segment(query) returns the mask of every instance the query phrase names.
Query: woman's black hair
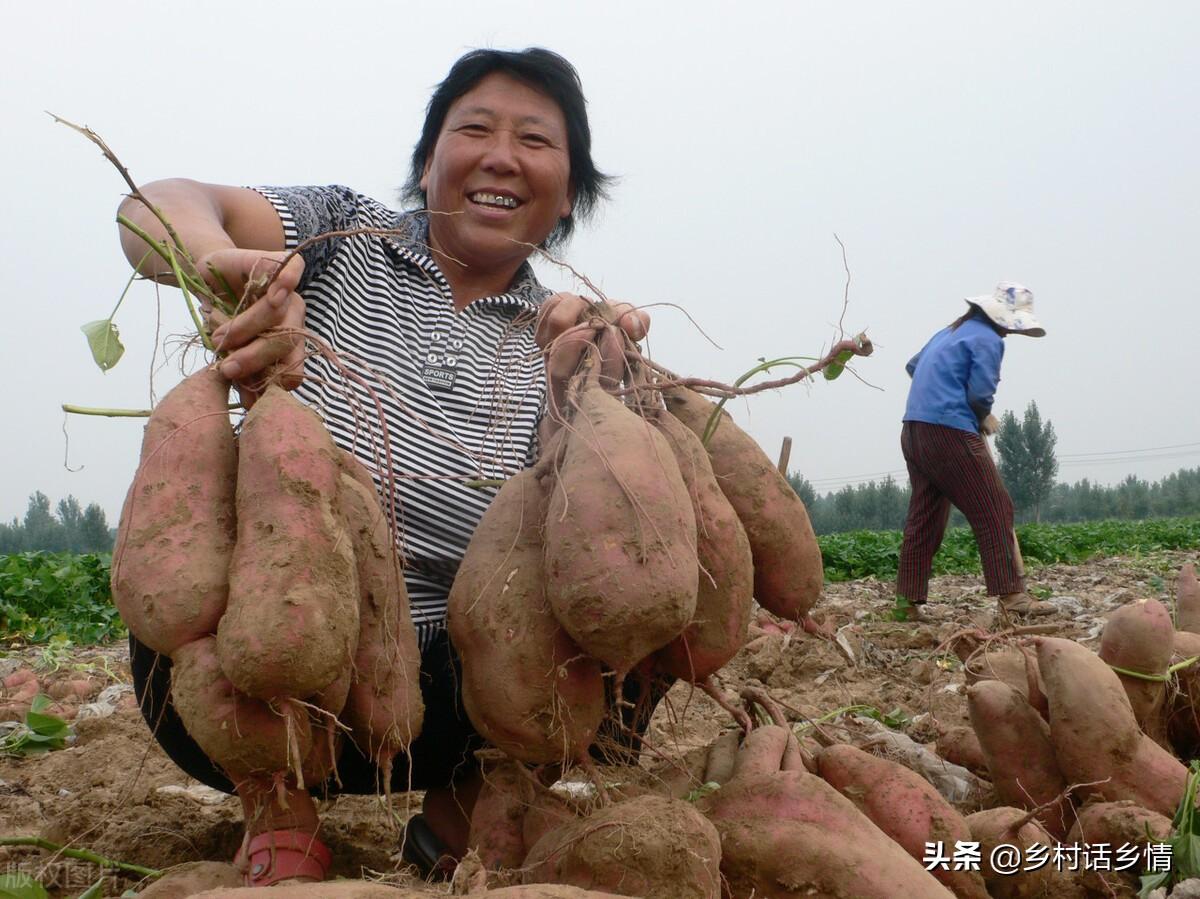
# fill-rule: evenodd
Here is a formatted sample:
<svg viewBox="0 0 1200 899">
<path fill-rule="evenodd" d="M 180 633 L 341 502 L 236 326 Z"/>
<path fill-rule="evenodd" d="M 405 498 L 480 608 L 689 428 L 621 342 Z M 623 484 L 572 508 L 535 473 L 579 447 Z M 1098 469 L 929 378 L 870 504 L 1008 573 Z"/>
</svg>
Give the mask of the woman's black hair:
<svg viewBox="0 0 1200 899">
<path fill-rule="evenodd" d="M 949 327 L 951 331 L 957 330 L 963 323 L 973 318 L 977 318 L 988 324 L 995 331 L 1003 337 L 1009 332 L 1001 326 L 996 324 L 978 305 L 971 303 L 965 313 L 951 323 Z"/>
<path fill-rule="evenodd" d="M 591 157 L 591 136 L 580 78 L 574 67 L 560 55 L 542 48 L 529 48 L 521 51 L 473 50 L 457 60 L 446 77 L 436 88 L 428 104 L 421 134 L 412 154 L 410 172 L 401 194 L 406 203 L 425 209 L 427 198 L 420 185 L 426 163 L 434 148 L 450 106 L 489 74 L 502 73 L 521 81 L 555 101 L 564 116 L 567 131 L 571 186 L 574 191 L 572 213 L 560 220 L 544 243 L 547 248 L 559 244 L 573 232 L 576 217 L 587 219 L 599 201 L 608 197 L 607 188 L 613 179 L 597 169 Z"/>
</svg>

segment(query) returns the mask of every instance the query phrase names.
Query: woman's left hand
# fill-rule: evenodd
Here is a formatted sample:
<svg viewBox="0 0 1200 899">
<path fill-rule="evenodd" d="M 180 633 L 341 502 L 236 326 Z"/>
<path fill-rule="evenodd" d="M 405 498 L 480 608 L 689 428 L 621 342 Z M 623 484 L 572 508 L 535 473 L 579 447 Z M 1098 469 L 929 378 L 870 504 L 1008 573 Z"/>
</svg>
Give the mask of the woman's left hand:
<svg viewBox="0 0 1200 899">
<path fill-rule="evenodd" d="M 542 304 L 535 333 L 536 343 L 544 350 L 552 346 L 552 351 L 547 355 L 546 366 L 552 412 L 563 408 L 567 386 L 589 346 L 597 344 L 596 334 L 605 327 L 600 321 L 579 321 L 592 303 L 577 295 L 569 293 L 555 293 Z M 649 332 L 650 314 L 627 303 L 610 303 L 613 320 L 631 341 L 640 341 Z M 603 367 L 606 373 L 622 371 L 624 348 L 617 339 L 606 339 L 602 337 L 600 343 Z"/>
</svg>

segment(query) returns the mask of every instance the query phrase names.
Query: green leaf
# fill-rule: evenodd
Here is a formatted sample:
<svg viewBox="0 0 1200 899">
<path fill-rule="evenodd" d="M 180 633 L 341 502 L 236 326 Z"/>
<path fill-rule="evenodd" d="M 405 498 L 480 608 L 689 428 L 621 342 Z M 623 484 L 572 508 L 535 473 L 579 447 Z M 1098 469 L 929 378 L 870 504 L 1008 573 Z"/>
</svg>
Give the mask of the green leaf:
<svg viewBox="0 0 1200 899">
<path fill-rule="evenodd" d="M 106 371 L 115 366 L 124 353 L 124 348 L 119 339 L 119 330 L 110 318 L 95 321 L 84 324 L 81 329 L 87 338 L 94 361 L 102 371 Z"/>
<path fill-rule="evenodd" d="M 78 896 L 77 899 L 103 899 L 103 891 L 104 879 L 103 877 Z"/>
<path fill-rule="evenodd" d="M 48 894 L 44 888 L 27 874 L 19 873 L 12 873 L 0 875 L 0 899 L 48 899 Z"/>
</svg>

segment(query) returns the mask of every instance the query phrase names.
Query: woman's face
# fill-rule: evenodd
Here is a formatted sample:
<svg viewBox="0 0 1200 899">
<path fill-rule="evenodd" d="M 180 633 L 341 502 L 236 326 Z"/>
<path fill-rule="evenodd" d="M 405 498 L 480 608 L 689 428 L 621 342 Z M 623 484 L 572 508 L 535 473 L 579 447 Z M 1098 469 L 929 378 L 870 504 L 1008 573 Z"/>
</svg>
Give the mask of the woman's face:
<svg viewBox="0 0 1200 899">
<path fill-rule="evenodd" d="M 570 214 L 572 199 L 567 131 L 562 112 L 556 102 L 524 83 L 501 73 L 489 74 L 450 106 L 420 183 L 427 196 L 427 207 L 436 214 L 430 216 L 430 239 L 434 248 L 480 273 L 503 272 L 514 268 L 548 237 L 560 219 Z"/>
</svg>

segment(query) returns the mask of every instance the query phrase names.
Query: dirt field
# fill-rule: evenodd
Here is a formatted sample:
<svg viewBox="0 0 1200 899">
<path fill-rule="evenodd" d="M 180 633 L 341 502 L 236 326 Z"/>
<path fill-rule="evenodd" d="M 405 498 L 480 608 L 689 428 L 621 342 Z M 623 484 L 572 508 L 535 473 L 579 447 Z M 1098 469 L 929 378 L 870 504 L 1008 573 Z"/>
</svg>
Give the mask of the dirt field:
<svg viewBox="0 0 1200 899">
<path fill-rule="evenodd" d="M 107 858 L 159 869 L 191 860 L 231 860 L 241 835 L 238 801 L 190 782 L 158 749 L 127 692 L 111 689 L 105 699 L 117 710 L 106 716 L 81 717 L 74 725 L 76 740 L 69 748 L 33 758 L 0 758 L 0 837 L 34 837 L 99 853 Z M 890 620 L 891 585 L 870 579 L 830 586 L 818 612 L 840 637 L 836 642 L 802 634 L 772 634 L 746 650 L 721 674 L 723 690 L 732 697 L 745 685 L 761 685 L 784 707 L 790 719 L 815 718 L 856 704 L 888 714 L 898 709 L 903 730 L 920 743 L 934 740 L 937 726 L 966 723 L 966 710 L 958 659 L 946 649 L 947 638 L 964 629 L 998 630 L 993 607 L 978 577 L 941 577 L 933 582 L 929 621 L 914 625 Z M 1057 606 L 1055 615 L 1042 620 L 1057 625 L 1057 633 L 1095 646 L 1105 617 L 1121 604 L 1146 595 L 1166 599 L 1181 562 L 1195 554 L 1165 553 L 1133 559 L 1113 557 L 1078 566 L 1053 566 L 1032 573 L 1030 585 Z M 417 793 L 393 796 L 389 807 L 374 797 L 341 797 L 322 808 L 323 837 L 334 853 L 334 875 L 359 877 L 378 872 L 411 884 L 395 857 L 398 825 L 420 804 Z M 127 655 L 121 645 L 56 653 L 38 649 L 12 649 L 0 654 L 0 677 L 31 666 L 45 692 L 91 694 L 128 681 Z M 730 724 L 730 716 L 702 694 L 677 684 L 656 714 L 645 764 L 661 756 L 681 757 L 704 746 Z M 21 870 L 42 878 L 54 896 L 76 896 L 101 875 L 97 866 L 36 848 L 0 848 L 0 872 Z M 138 885 L 138 876 L 116 876 L 105 887 L 109 896 Z M 62 686 L 85 679 L 90 686 Z"/>
</svg>

